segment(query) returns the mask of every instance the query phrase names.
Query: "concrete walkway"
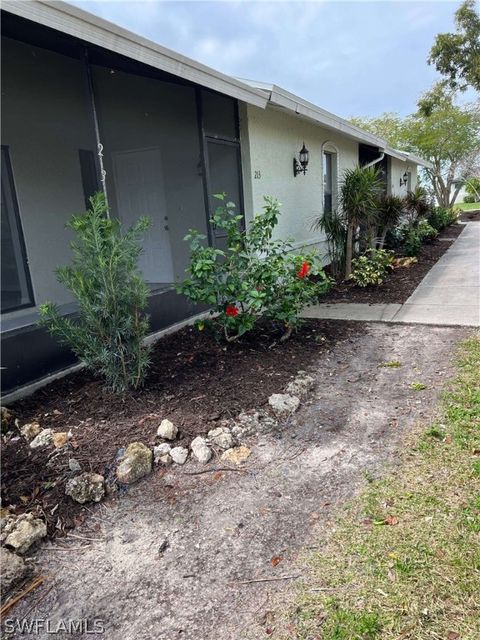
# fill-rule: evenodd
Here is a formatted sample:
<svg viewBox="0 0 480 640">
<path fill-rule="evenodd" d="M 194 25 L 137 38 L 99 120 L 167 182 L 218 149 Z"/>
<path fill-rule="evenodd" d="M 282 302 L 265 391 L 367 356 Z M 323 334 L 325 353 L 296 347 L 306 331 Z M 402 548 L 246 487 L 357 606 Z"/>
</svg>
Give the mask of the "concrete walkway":
<svg viewBox="0 0 480 640">
<path fill-rule="evenodd" d="M 353 303 L 321 304 L 305 310 L 303 316 L 316 318 L 427 324 L 451 326 L 480 326 L 480 222 L 469 222 L 450 248 L 438 261 L 427 274 L 405 304 L 357 304 Z"/>
</svg>

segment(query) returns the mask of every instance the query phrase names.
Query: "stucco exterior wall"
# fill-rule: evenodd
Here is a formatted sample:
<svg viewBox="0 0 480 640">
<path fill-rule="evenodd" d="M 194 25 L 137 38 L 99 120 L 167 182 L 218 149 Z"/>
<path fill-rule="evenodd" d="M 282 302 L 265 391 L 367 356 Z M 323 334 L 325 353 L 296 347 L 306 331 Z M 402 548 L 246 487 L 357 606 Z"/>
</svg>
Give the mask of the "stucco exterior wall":
<svg viewBox="0 0 480 640">
<path fill-rule="evenodd" d="M 404 197 L 407 193 L 408 189 L 413 190 L 417 184 L 417 166 L 414 164 L 408 163 L 396 158 L 390 157 L 390 164 L 389 193 L 396 196 Z M 403 181 L 400 187 L 400 180 L 406 172 L 411 174 L 410 184 L 404 185 Z"/>
<path fill-rule="evenodd" d="M 345 169 L 354 167 L 358 162 L 358 146 L 356 142 L 288 113 L 269 107 L 264 111 L 256 107 L 243 105 L 240 115 L 244 188 L 247 221 L 255 213 L 259 213 L 264 205 L 263 195 L 275 196 L 282 204 L 277 233 L 277 237 L 293 239 L 295 246 L 317 246 L 321 251 L 325 251 L 324 235 L 312 227 L 323 211 L 323 148 L 328 143 L 329 150 L 337 150 L 336 179 L 337 183 Z M 306 175 L 293 176 L 293 158 L 297 155 L 304 141 L 309 151 L 309 163 Z"/>
</svg>

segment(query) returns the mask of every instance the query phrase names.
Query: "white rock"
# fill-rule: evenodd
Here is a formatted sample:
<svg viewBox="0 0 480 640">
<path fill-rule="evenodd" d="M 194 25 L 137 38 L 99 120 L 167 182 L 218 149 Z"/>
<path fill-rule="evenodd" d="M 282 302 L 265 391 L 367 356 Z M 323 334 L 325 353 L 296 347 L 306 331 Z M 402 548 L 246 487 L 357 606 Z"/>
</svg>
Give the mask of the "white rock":
<svg viewBox="0 0 480 640">
<path fill-rule="evenodd" d="M 0 549 L 0 562 L 2 571 L 1 590 L 2 596 L 6 595 L 8 591 L 24 578 L 29 573 L 29 569 L 22 558 L 10 551 L 2 547 Z"/>
<path fill-rule="evenodd" d="M 81 471 L 81 466 L 77 459 L 71 458 L 70 460 L 69 458 L 68 464 L 70 471 L 74 472 L 78 472 Z"/>
<path fill-rule="evenodd" d="M 178 429 L 169 419 L 163 419 L 157 431 L 157 435 L 162 438 L 169 440 L 173 440 L 177 437 Z"/>
<path fill-rule="evenodd" d="M 171 449 L 170 451 L 170 455 L 174 462 L 177 464 L 183 465 L 186 461 L 188 457 L 188 449 L 184 447 L 179 446 Z"/>
<path fill-rule="evenodd" d="M 251 435 L 257 433 L 268 433 L 277 427 L 277 421 L 267 413 L 261 412 L 253 412 L 251 413 L 241 413 L 238 417 L 239 426 L 243 431 L 243 435 Z"/>
<path fill-rule="evenodd" d="M 41 431 L 41 427 L 37 421 L 32 421 L 34 422 L 24 424 L 20 429 L 20 433 L 29 441 L 35 438 Z"/>
<path fill-rule="evenodd" d="M 53 437 L 53 433 L 52 429 L 43 429 L 29 444 L 30 448 L 37 448 L 41 447 L 46 446 L 52 443 Z"/>
<path fill-rule="evenodd" d="M 222 449 L 228 449 L 234 447 L 234 439 L 230 430 L 226 427 L 219 427 L 208 432 L 208 440 L 213 444 L 217 446 Z"/>
<path fill-rule="evenodd" d="M 85 473 L 70 479 L 66 484 L 65 493 L 78 503 L 83 504 L 89 502 L 99 502 L 105 494 L 105 490 L 104 477 L 96 473 L 85 472 Z"/>
<path fill-rule="evenodd" d="M 222 461 L 226 461 L 234 463 L 238 465 L 246 461 L 251 454 L 251 450 L 247 447 L 242 445 L 243 446 L 234 447 L 227 450 L 222 454 L 221 459 Z"/>
<path fill-rule="evenodd" d="M 170 466 L 173 462 L 172 458 L 170 454 L 166 454 L 159 457 L 157 463 L 163 466 Z"/>
<path fill-rule="evenodd" d="M 147 446 L 140 442 L 133 442 L 127 446 L 117 468 L 116 472 L 117 480 L 123 484 L 132 484 L 152 471 L 153 453 Z"/>
<path fill-rule="evenodd" d="M 5 540 L 5 545 L 11 547 L 17 552 L 21 554 L 25 553 L 35 542 L 46 536 L 47 530 L 45 523 L 31 514 L 24 514 L 15 519 L 9 526 L 7 524 L 8 534 Z"/>
<path fill-rule="evenodd" d="M 203 463 L 207 463 L 211 459 L 212 455 L 212 451 L 206 441 L 204 437 L 198 436 L 191 443 L 191 447 L 193 455 L 199 462 Z"/>
<path fill-rule="evenodd" d="M 153 450 L 154 460 L 155 464 L 159 464 L 160 458 L 169 454 L 170 454 L 171 446 L 171 445 L 167 443 L 164 443 L 154 447 Z"/>
<path fill-rule="evenodd" d="M 315 384 L 315 379 L 311 376 L 303 372 L 299 372 L 293 381 L 288 384 L 286 388 L 286 392 L 291 395 L 298 396 L 300 397 L 305 395 L 312 389 Z"/>
<path fill-rule="evenodd" d="M 295 412 L 298 408 L 300 404 L 300 400 L 297 396 L 288 394 L 273 394 L 269 397 L 268 401 L 275 414 L 279 417 L 284 417 Z"/>
</svg>

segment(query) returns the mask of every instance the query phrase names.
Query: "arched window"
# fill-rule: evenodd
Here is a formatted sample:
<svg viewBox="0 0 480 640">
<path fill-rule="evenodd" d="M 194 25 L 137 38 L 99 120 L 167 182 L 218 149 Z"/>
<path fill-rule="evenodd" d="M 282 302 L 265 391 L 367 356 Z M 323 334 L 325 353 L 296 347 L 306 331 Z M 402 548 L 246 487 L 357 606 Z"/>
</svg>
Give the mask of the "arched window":
<svg viewBox="0 0 480 640">
<path fill-rule="evenodd" d="M 322 146 L 323 187 L 323 213 L 331 213 L 337 208 L 338 200 L 338 151 L 335 145 L 327 140 Z"/>
</svg>

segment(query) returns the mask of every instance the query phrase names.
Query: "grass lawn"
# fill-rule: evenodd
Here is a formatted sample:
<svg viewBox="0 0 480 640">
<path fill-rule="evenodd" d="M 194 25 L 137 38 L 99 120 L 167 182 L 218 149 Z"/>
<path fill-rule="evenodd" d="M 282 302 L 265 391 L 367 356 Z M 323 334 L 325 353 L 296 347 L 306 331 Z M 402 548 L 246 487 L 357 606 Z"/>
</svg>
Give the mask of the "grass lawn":
<svg viewBox="0 0 480 640">
<path fill-rule="evenodd" d="M 428 426 L 408 444 L 401 463 L 393 474 L 381 480 L 369 480 L 364 493 L 346 508 L 334 530 L 317 545 L 322 549 L 308 555 L 306 577 L 299 589 L 287 628 L 291 631 L 284 638 L 335 640 L 474 640 L 480 637 L 480 336 L 464 342 L 459 354 L 457 377 L 445 393 L 438 421 Z"/>
<path fill-rule="evenodd" d="M 454 209 L 459 209 L 463 211 L 480 210 L 480 202 L 475 202 L 477 203 L 461 203 L 455 204 Z"/>
</svg>

